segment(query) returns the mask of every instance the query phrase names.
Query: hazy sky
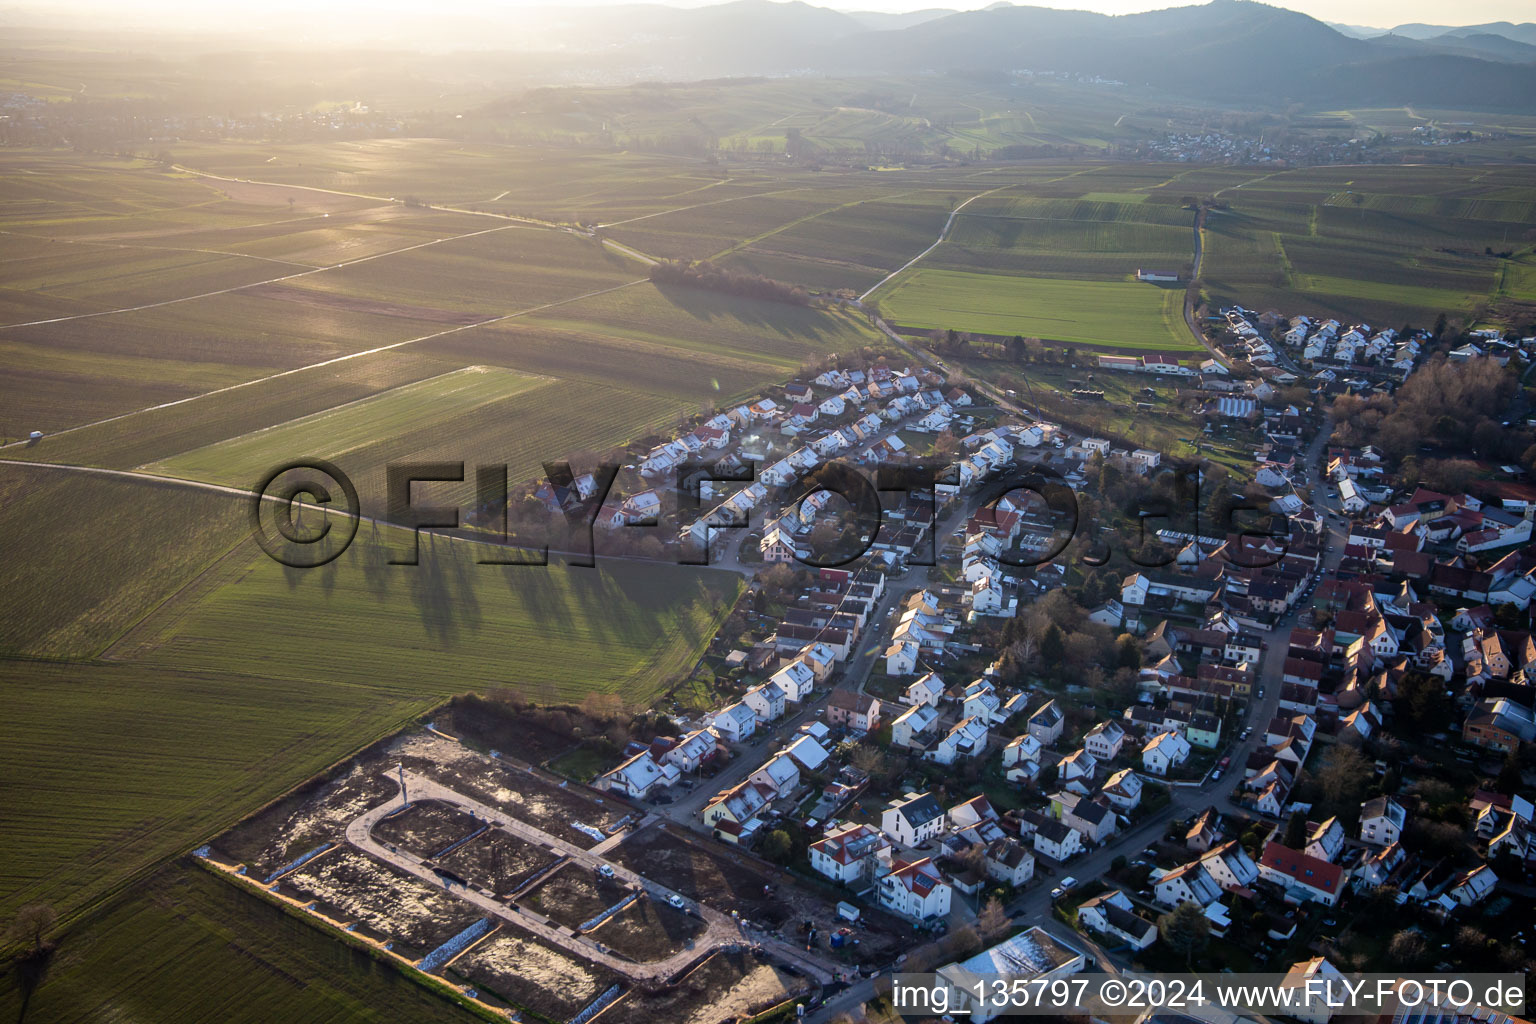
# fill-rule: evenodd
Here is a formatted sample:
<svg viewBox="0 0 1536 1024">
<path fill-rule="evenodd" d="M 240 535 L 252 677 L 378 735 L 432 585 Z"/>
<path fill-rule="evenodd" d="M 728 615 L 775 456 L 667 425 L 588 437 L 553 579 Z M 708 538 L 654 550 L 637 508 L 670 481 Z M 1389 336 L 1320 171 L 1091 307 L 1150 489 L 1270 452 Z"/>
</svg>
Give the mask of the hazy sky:
<svg viewBox="0 0 1536 1024">
<path fill-rule="evenodd" d="M 327 21 L 355 18 L 365 22 L 372 16 L 473 18 L 478 15 L 508 14 L 524 8 L 572 7 L 611 3 L 615 0 L 457 0 L 439 0 L 431 5 L 420 0 L 267 0 L 254 9 L 233 5 L 208 4 L 205 0 L 133 0 L 128 4 L 105 0 L 0 0 L 0 19 L 8 12 L 45 11 L 54 18 L 83 14 L 92 19 L 149 26 L 168 18 L 171 24 L 194 30 L 215 28 L 238 33 L 243 20 L 271 21 L 275 17 L 314 18 Z M 1384 28 L 1410 22 L 1453 25 L 1476 24 L 1501 20 L 1519 22 L 1536 19 L 1536 4 L 1528 0 L 1389 0 L 1289 0 L 1277 4 L 1327 21 Z M 975 9 L 988 5 L 992 0 L 810 0 L 818 5 L 845 10 L 900 12 L 932 8 Z M 1034 0 L 1035 5 L 1119 14 L 1184 5 L 1182 0 Z M 641 0 L 691 7 L 708 5 L 712 0 Z"/>
</svg>

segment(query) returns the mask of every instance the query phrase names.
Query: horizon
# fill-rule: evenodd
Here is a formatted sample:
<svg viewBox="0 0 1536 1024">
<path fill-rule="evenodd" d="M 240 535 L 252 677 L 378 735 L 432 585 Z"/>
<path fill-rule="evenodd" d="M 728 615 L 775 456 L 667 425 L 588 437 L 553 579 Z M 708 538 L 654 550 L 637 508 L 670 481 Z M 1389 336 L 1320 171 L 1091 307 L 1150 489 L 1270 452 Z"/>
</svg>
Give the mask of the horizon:
<svg viewBox="0 0 1536 1024">
<path fill-rule="evenodd" d="M 258 22 L 246 14 L 238 18 L 188 0 L 150 0 L 127 11 L 117 5 L 67 0 L 63 3 L 12 3 L 0 15 L 8 23 L 65 29 L 167 31 L 180 35 L 228 35 L 257 34 L 279 28 L 307 39 L 317 29 L 356 31 L 358 19 L 371 19 L 379 30 L 389 32 L 391 23 L 416 16 L 419 6 L 407 0 L 321 0 L 317 3 L 281 0 L 265 5 Z M 1434 0 L 1399 3 L 1382 0 L 1304 0 L 1268 5 L 1304 14 L 1329 24 L 1385 32 L 1402 25 L 1423 24 L 1456 28 L 1500 22 L 1519 24 L 1531 18 L 1528 6 L 1520 0 L 1477 0 L 1457 6 L 1455 16 L 1447 17 L 1445 5 Z M 570 0 L 556 5 L 545 0 L 473 0 L 436 13 L 437 19 L 470 28 L 476 20 L 502 22 L 520 15 L 547 15 L 576 8 L 599 8 L 649 5 L 683 10 L 722 6 L 738 0 Z M 799 3 L 844 13 L 896 15 L 934 10 L 957 14 L 1001 5 L 994 0 L 973 0 L 957 3 L 931 3 L 924 0 L 851 0 L 841 3 L 821 3 L 814 0 L 764 0 L 773 3 Z M 1148 0 L 1097 0 L 1090 2 L 1039 0 L 1010 6 L 1071 10 L 1116 16 L 1187 6 L 1206 6 L 1202 3 L 1179 4 Z"/>
</svg>

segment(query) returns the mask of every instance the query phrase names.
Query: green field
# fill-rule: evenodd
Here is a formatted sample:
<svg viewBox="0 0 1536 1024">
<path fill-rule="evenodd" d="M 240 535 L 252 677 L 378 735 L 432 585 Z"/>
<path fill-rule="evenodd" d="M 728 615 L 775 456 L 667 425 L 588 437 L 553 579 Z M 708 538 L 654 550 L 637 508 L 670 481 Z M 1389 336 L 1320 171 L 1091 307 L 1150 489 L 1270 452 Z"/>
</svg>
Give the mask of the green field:
<svg viewBox="0 0 1536 1024">
<path fill-rule="evenodd" d="M 1182 315 L 1183 289 L 1128 282 L 1093 282 L 1015 277 L 919 268 L 901 275 L 877 296 L 889 320 L 906 328 L 954 330 L 1006 336 L 1018 335 L 1099 348 L 1157 352 L 1200 351 L 1199 347 L 1184 327 Z"/>
<path fill-rule="evenodd" d="M 260 899 L 198 867 L 179 864 L 160 870 L 147 883 L 80 922 L 63 941 L 45 982 L 36 992 L 23 1020 L 171 1020 L 192 1024 L 328 1024 L 339 1021 L 379 1021 L 446 1024 L 480 1019 L 373 955 L 351 947 L 292 912 Z M 17 1021 L 21 1001 L 15 985 L 0 986 L 0 1014 Z"/>
<path fill-rule="evenodd" d="M 45 900 L 71 914 L 453 693 L 506 686 L 543 702 L 580 701 L 590 692 L 614 692 L 639 705 L 690 674 L 701 649 L 740 592 L 740 577 L 713 569 L 606 561 L 598 568 L 482 566 L 473 561 L 482 550 L 465 542 L 423 541 L 421 566 L 388 566 L 391 554 L 406 554 L 409 533 L 364 530 L 349 552 L 322 570 L 287 570 L 260 553 L 248 537 L 243 500 L 179 487 L 23 467 L 4 467 L 0 527 L 35 552 L 9 579 L 5 599 L 8 651 L 68 656 L 69 661 L 0 660 L 9 703 L 0 737 L 0 773 L 30 781 L 0 793 L 7 854 L 0 862 L 0 914 L 30 900 Z"/>
</svg>

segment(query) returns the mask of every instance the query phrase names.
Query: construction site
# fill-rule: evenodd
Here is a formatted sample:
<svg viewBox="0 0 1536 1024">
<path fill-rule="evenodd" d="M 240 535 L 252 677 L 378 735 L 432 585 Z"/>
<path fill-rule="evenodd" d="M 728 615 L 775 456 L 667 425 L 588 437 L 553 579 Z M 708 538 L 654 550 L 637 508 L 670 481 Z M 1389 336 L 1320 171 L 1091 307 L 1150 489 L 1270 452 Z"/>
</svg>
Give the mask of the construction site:
<svg viewBox="0 0 1536 1024">
<path fill-rule="evenodd" d="M 839 975 L 839 958 L 828 961 L 783 938 L 832 926 L 835 901 L 795 887 L 773 870 L 681 834 L 627 804 L 491 752 L 482 753 L 429 728 L 395 736 L 289 794 L 197 851 L 206 864 L 259 897 L 283 902 L 412 969 L 451 985 L 460 997 L 515 1019 L 564 1021 L 719 1020 L 726 1005 L 743 1015 L 814 993 Z"/>
</svg>

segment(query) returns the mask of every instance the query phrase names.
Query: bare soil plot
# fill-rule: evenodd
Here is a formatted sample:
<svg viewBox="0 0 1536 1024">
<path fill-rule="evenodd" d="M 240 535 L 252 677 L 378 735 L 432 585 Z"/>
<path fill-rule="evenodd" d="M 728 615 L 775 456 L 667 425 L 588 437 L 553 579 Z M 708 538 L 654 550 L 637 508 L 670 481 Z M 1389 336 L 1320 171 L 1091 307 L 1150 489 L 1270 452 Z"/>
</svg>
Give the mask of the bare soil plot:
<svg viewBox="0 0 1536 1024">
<path fill-rule="evenodd" d="M 604 799 L 584 787 L 565 785 L 544 774 L 480 754 L 457 743 L 425 732 L 402 737 L 397 749 L 398 759 L 411 769 L 584 849 L 599 841 L 572 825 L 577 822 L 607 833 L 633 810 L 621 803 Z"/>
<path fill-rule="evenodd" d="M 414 802 L 407 808 L 382 819 L 374 826 L 373 833 L 378 840 L 396 845 L 419 856 L 429 859 L 483 827 L 485 823 L 454 807 L 437 801 L 424 800 Z"/>
<path fill-rule="evenodd" d="M 238 825 L 211 843 L 212 851 L 233 863 L 245 863 L 250 876 L 260 880 L 283 865 L 327 842 L 343 842 L 347 824 L 370 808 L 387 799 L 398 798 L 398 786 L 384 775 L 377 752 L 367 753 L 330 778 L 315 778 Z"/>
<path fill-rule="evenodd" d="M 500 895 L 510 893 L 530 877 L 554 862 L 556 855 L 545 849 L 494 829 L 472 839 L 438 860 L 438 864 L 474 884 L 483 886 Z"/>
<path fill-rule="evenodd" d="M 662 960 L 690 946 L 706 929 L 703 921 L 657 901 L 647 895 L 640 898 L 590 932 L 591 937 L 623 955 L 640 962 Z"/>
<path fill-rule="evenodd" d="M 666 830 L 654 828 L 645 830 L 627 839 L 614 850 L 611 859 L 692 899 L 702 901 L 726 913 L 734 911 L 751 920 L 776 927 L 788 918 L 788 908 L 779 894 L 765 891 L 765 886 L 776 885 L 783 880 L 745 858 L 737 858 L 725 850 L 717 853 L 706 846 Z"/>
<path fill-rule="evenodd" d="M 349 848 L 323 855 L 279 881 L 278 893 L 302 900 L 317 900 L 319 912 L 346 922 L 360 922 L 375 933 L 396 941 L 396 951 L 418 958 L 463 930 L 482 916 L 474 907 L 456 896 L 430 887 L 426 883 Z"/>
<path fill-rule="evenodd" d="M 734 911 L 749 921 L 774 929 L 791 941 L 803 941 L 802 925 L 807 920 L 814 922 L 824 949 L 827 935 L 845 923 L 836 918 L 837 897 L 802 884 L 791 876 L 748 857 L 733 855 L 727 848 L 713 849 L 710 843 L 663 828 L 647 828 L 627 839 L 614 850 L 610 858 L 656 882 L 726 913 Z M 864 907 L 861 925 L 854 929 L 859 945 L 849 956 L 863 963 L 879 963 L 895 955 L 911 935 L 911 926 L 887 914 Z"/>
<path fill-rule="evenodd" d="M 505 928 L 454 962 L 449 972 L 502 999 L 553 1020 L 567 1020 L 619 980 L 616 975 L 599 966 L 570 955 L 509 927 Z"/>
<path fill-rule="evenodd" d="M 529 907 L 561 924 L 576 928 L 627 897 L 632 890 L 617 881 L 603 878 L 583 866 L 572 863 L 562 867 L 519 898 L 518 903 Z"/>
<path fill-rule="evenodd" d="M 742 1017 L 779 1003 L 807 987 L 803 980 L 791 977 L 769 964 L 746 953 L 718 953 L 709 958 L 673 985 L 659 992 L 630 991 L 601 1015 L 602 1024 L 649 1024 L 664 1020 L 670 1024 L 707 1024 Z"/>
</svg>

